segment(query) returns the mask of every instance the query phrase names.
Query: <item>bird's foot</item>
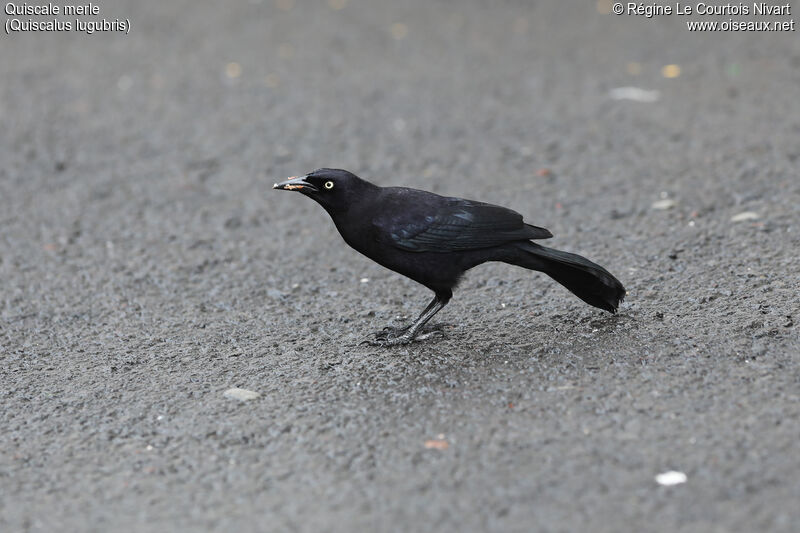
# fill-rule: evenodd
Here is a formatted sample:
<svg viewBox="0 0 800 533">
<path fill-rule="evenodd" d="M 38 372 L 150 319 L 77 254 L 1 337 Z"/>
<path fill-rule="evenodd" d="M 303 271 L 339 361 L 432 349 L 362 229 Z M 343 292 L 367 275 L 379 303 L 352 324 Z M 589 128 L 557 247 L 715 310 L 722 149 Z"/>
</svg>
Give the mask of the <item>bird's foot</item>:
<svg viewBox="0 0 800 533">
<path fill-rule="evenodd" d="M 368 344 L 374 346 L 390 346 L 407 344 L 413 341 L 413 337 L 407 333 L 411 326 L 399 327 L 388 326 L 379 331 L 374 334 L 374 339 L 367 339 L 360 344 Z"/>
<path fill-rule="evenodd" d="M 374 339 L 369 339 L 362 342 L 362 344 L 367 344 L 373 346 L 387 347 L 390 346 L 404 345 L 409 344 L 415 340 L 412 336 L 406 334 L 398 336 L 384 336 L 377 334 Z"/>
<path fill-rule="evenodd" d="M 435 336 L 444 336 L 443 328 L 445 325 L 441 324 L 437 324 L 423 327 L 414 337 L 409 332 L 410 326 L 400 327 L 394 327 L 388 326 L 379 331 L 374 334 L 375 338 L 366 340 L 361 343 L 373 346 L 388 346 L 405 345 L 414 342 L 423 341 Z"/>
</svg>

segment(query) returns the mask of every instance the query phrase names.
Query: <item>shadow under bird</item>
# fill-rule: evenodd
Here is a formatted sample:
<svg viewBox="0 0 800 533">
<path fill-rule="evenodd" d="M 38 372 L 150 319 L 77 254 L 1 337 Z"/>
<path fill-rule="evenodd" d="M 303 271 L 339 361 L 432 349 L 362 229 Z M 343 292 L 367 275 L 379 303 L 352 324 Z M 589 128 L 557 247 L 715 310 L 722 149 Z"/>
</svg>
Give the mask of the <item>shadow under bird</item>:
<svg viewBox="0 0 800 533">
<path fill-rule="evenodd" d="M 427 335 L 420 336 L 423 326 L 450 301 L 453 289 L 467 270 L 489 261 L 498 261 L 545 273 L 588 304 L 615 313 L 625 294 L 624 286 L 604 268 L 578 255 L 545 247 L 531 241 L 553 237 L 547 229 L 527 224 L 519 213 L 503 207 L 404 187 L 379 187 L 345 170 L 322 168 L 303 176 L 295 176 L 274 185 L 274 189 L 296 191 L 314 200 L 327 211 L 345 242 L 359 252 L 387 268 L 404 275 L 432 290 L 435 297 L 412 324 L 403 328 L 386 328 L 369 343 L 376 345 L 408 344 Z"/>
</svg>

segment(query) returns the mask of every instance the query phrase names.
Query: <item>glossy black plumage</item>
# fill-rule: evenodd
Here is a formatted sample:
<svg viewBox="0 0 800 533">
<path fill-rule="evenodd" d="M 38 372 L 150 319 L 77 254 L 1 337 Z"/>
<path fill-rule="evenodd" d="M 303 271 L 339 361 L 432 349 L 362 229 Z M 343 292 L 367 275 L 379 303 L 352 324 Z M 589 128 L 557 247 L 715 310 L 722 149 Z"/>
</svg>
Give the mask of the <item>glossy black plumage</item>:
<svg viewBox="0 0 800 533">
<path fill-rule="evenodd" d="M 453 289 L 467 270 L 487 261 L 500 261 L 544 272 L 589 304 L 614 313 L 625 294 L 622 284 L 603 268 L 581 256 L 544 247 L 530 241 L 553 237 L 547 229 L 527 224 L 519 213 L 503 207 L 401 187 L 379 187 L 343 170 L 319 169 L 305 176 L 292 178 L 274 186 L 279 189 L 296 190 L 318 202 L 330 215 L 342 237 L 353 248 L 382 265 L 423 284 L 435 292 L 434 300 L 411 326 L 398 330 L 385 331 L 377 340 L 377 344 L 398 344 L 412 342 L 424 324 L 450 300 Z"/>
</svg>

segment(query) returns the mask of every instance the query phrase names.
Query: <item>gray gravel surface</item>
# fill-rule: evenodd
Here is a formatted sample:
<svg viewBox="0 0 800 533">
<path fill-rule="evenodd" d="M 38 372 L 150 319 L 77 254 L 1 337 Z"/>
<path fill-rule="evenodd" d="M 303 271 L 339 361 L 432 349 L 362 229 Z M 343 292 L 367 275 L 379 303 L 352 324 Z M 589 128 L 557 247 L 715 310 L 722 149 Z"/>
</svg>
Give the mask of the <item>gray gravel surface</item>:
<svg viewBox="0 0 800 533">
<path fill-rule="evenodd" d="M 201 3 L 101 1 L 101 18 L 131 18 L 131 34 L 30 33 L 0 36 L 0 526 L 1 531 L 259 531 L 796 531 L 800 496 L 800 256 L 800 41 L 795 33 L 689 33 L 684 18 L 600 15 L 594 2 L 464 1 L 377 2 L 357 0 Z M 590 308 L 544 276 L 498 263 L 473 270 L 436 321 L 445 324 L 446 337 L 390 350 L 358 345 L 368 333 L 416 314 L 430 297 L 428 291 L 347 249 L 322 209 L 303 197 L 269 189 L 275 180 L 323 166 L 344 167 L 380 184 L 406 185 L 506 205 L 555 233 L 552 245 L 589 256 L 619 276 L 630 292 L 617 317 Z M 608 91 L 627 85 L 660 92 L 656 103 L 613 100 Z M 654 476 L 671 469 L 686 473 L 687 483 L 660 487 Z M 233 387 L 261 394 L 246 402 L 223 395 Z M 667 64 L 680 65 L 679 77 L 661 75 Z M 665 198 L 675 202 L 670 210 L 651 207 Z M 745 211 L 759 218 L 731 221 Z"/>
</svg>

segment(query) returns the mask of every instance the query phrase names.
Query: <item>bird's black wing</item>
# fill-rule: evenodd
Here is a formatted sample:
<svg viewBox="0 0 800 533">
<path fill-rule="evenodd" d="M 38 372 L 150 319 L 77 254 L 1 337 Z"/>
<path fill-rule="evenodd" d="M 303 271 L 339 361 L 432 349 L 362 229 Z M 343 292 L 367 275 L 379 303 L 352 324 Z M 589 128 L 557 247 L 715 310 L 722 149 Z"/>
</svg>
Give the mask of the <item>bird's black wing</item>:
<svg viewBox="0 0 800 533">
<path fill-rule="evenodd" d="M 447 197 L 447 201 L 433 207 L 424 202 L 400 215 L 381 217 L 377 224 L 393 246 L 404 250 L 418 252 L 446 252 L 479 249 L 497 246 L 513 241 L 548 238 L 553 236 L 547 229 L 525 224 L 522 215 L 506 208 L 489 204 Z"/>
</svg>

